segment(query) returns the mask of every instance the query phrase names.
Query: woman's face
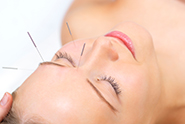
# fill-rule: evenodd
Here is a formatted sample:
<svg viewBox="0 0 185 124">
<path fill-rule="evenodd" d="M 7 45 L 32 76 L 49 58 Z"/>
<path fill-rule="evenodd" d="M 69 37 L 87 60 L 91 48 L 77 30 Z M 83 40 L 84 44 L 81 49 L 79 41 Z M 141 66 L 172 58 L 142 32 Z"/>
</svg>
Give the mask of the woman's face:
<svg viewBox="0 0 185 124">
<path fill-rule="evenodd" d="M 47 62 L 39 65 L 38 69 L 27 79 L 17 91 L 14 105 L 20 112 L 22 118 L 32 118 L 32 116 L 39 116 L 44 119 L 55 124 L 59 123 L 70 124 L 120 124 L 124 123 L 128 124 L 145 123 L 149 122 L 154 116 L 160 97 L 160 77 L 155 53 L 150 34 L 143 28 L 133 23 L 128 22 L 116 26 L 112 31 L 120 31 L 127 35 L 132 41 L 135 53 L 135 58 L 129 49 L 117 38 L 107 36 L 103 36 L 71 42 L 65 45 L 56 53 L 51 62 Z M 86 43 L 82 56 L 80 57 L 84 43 Z"/>
</svg>

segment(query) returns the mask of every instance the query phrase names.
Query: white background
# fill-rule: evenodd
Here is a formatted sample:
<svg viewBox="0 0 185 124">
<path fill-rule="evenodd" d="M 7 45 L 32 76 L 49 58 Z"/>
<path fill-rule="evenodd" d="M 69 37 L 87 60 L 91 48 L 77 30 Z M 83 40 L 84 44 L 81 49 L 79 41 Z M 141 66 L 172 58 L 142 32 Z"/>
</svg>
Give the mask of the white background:
<svg viewBox="0 0 185 124">
<path fill-rule="evenodd" d="M 29 31 L 45 61 L 49 61 L 57 50 L 61 47 L 60 40 L 60 31 L 63 18 L 68 8 L 73 0 L 0 0 L 0 99 L 6 91 L 10 92 L 10 93 L 20 86 L 27 77 L 37 68 L 38 64 L 42 61 L 40 57 L 27 34 L 27 31 Z M 18 70 L 6 70 L 1 67 L 15 67 L 20 69 Z M 19 70 L 24 69 L 26 70 Z"/>
</svg>

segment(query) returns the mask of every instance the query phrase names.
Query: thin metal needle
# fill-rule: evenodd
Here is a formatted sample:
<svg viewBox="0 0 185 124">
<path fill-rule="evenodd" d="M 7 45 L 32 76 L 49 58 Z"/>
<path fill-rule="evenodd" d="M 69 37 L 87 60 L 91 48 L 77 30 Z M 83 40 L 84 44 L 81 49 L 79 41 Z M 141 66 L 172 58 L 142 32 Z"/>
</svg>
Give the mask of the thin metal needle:
<svg viewBox="0 0 185 124">
<path fill-rule="evenodd" d="M 29 32 L 27 32 L 32 42 L 40 56 L 44 63 L 44 60 L 36 45 L 31 36 Z"/>
<path fill-rule="evenodd" d="M 18 68 L 10 67 L 1 67 L 4 69 L 9 69 L 18 70 Z"/>
<path fill-rule="evenodd" d="M 81 60 L 81 58 L 83 54 L 85 47 L 86 43 L 84 43 L 81 53 L 78 65 L 77 69 L 79 67 Z"/>
<path fill-rule="evenodd" d="M 68 24 L 68 22 L 66 22 L 66 24 L 68 28 L 68 30 L 71 36 L 72 40 L 75 45 L 76 48 L 76 45 L 74 41 L 74 39 L 71 32 L 70 28 Z"/>
<path fill-rule="evenodd" d="M 6 69 L 17 70 L 23 70 L 32 71 L 34 70 L 28 69 L 24 69 L 12 67 L 2 67 L 2 69 Z"/>
</svg>

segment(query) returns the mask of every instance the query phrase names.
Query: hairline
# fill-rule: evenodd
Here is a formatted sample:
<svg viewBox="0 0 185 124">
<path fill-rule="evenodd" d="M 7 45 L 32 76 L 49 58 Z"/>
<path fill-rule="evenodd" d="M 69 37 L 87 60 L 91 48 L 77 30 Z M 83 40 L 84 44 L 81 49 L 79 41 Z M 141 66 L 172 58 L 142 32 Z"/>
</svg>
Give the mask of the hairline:
<svg viewBox="0 0 185 124">
<path fill-rule="evenodd" d="M 28 115 L 28 119 L 25 119 L 27 120 L 23 123 L 28 124 L 51 124 L 51 122 L 50 122 L 39 115 L 35 114 L 31 115 L 30 118 Z M 17 94 L 17 92 L 18 88 L 12 93 L 13 103 L 15 101 Z M 19 114 L 17 111 L 14 111 L 15 114 Z M 20 119 L 22 118 L 16 118 L 19 119 L 21 120 L 19 121 L 25 121 Z M 12 106 L 13 108 L 13 104 L 12 102 Z M 12 109 L 11 107 L 10 112 Z M 16 107 L 15 105 L 14 107 Z M 16 110 L 16 108 L 14 109 Z"/>
</svg>

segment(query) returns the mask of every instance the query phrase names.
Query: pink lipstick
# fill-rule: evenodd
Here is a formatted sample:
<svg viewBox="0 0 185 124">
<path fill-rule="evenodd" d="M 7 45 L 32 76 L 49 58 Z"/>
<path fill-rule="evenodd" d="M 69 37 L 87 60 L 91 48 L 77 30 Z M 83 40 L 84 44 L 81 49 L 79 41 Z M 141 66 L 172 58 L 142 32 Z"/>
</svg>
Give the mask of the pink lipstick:
<svg viewBox="0 0 185 124">
<path fill-rule="evenodd" d="M 132 54 L 135 59 L 135 50 L 131 39 L 125 34 L 119 31 L 113 31 L 109 33 L 104 36 L 111 37 L 119 39 L 119 42 L 120 40 L 122 44 L 123 43 L 129 50 Z"/>
</svg>

